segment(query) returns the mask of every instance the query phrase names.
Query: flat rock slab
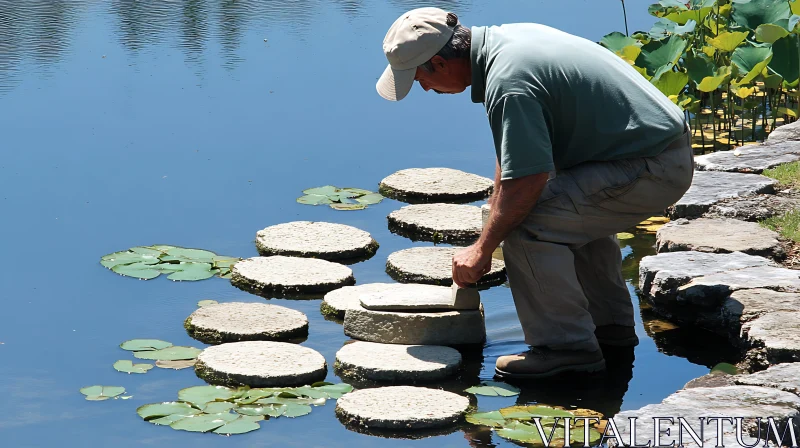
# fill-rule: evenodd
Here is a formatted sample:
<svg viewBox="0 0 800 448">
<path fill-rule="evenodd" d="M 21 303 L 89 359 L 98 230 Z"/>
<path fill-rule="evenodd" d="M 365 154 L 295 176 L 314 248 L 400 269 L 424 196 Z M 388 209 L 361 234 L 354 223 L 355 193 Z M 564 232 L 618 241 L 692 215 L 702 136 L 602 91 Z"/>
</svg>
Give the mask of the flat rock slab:
<svg viewBox="0 0 800 448">
<path fill-rule="evenodd" d="M 454 301 L 451 288 L 442 286 L 415 284 L 403 284 L 399 287 L 361 295 L 360 302 L 362 307 L 369 310 L 388 311 L 410 311 L 475 310 L 479 309 L 480 299 L 469 301 Z"/>
<path fill-rule="evenodd" d="M 369 233 L 351 226 L 324 222 L 297 221 L 271 226 L 257 232 L 256 237 L 256 246 L 259 253 L 264 256 L 281 255 L 317 258 L 328 260 L 339 260 L 371 257 L 377 250 L 379 245 Z"/>
<path fill-rule="evenodd" d="M 786 163 L 790 163 L 800 160 L 800 144 L 782 144 L 766 145 L 751 145 L 728 151 L 720 151 L 695 157 L 695 164 L 698 170 L 734 172 L 759 174 L 764 170 Z"/>
<path fill-rule="evenodd" d="M 662 421 L 661 430 L 670 429 L 671 436 L 661 435 L 661 445 L 667 445 L 673 440 L 677 442 L 678 426 L 677 417 L 683 417 L 699 436 L 700 432 L 700 417 L 744 417 L 744 440 L 749 444 L 755 443 L 755 437 L 748 437 L 749 432 L 756 430 L 754 417 L 773 417 L 780 428 L 784 429 L 784 422 L 799 415 L 800 397 L 790 393 L 770 388 L 750 386 L 725 386 L 721 387 L 700 387 L 681 390 L 669 396 L 660 403 L 649 405 L 639 409 L 619 413 L 613 418 L 627 445 L 630 441 L 630 427 L 629 418 L 638 418 L 636 426 L 636 442 L 641 445 L 654 438 L 654 417 L 675 417 L 675 423 L 671 424 L 667 421 Z M 715 446 L 717 436 L 716 421 L 704 426 L 702 440 L 704 446 Z M 723 427 L 723 439 L 726 446 L 736 444 L 734 424 L 725 423 Z M 684 430 L 683 440 L 684 446 L 698 446 Z"/>
<path fill-rule="evenodd" d="M 481 344 L 485 339 L 485 328 L 483 310 L 431 312 L 399 312 L 366 310 L 360 307 L 347 310 L 344 321 L 344 334 L 358 340 L 388 344 L 425 345 L 458 345 Z"/>
<path fill-rule="evenodd" d="M 461 420 L 469 406 L 469 398 L 442 390 L 408 386 L 392 386 L 360 390 L 346 394 L 337 400 L 336 415 L 347 424 L 383 429 L 402 430 L 432 428 L 456 424 Z"/>
<path fill-rule="evenodd" d="M 738 375 L 734 377 L 736 384 L 757 386 L 773 388 L 800 395 L 800 363 L 785 363 L 771 366 L 767 370 L 747 375 Z"/>
<path fill-rule="evenodd" d="M 482 229 L 481 210 L 478 206 L 438 203 L 434 204 L 419 204 L 406 206 L 393 212 L 388 215 L 389 228 L 394 232 L 417 240 L 421 239 L 440 242 L 473 241 L 479 237 Z"/>
<path fill-rule="evenodd" d="M 399 171 L 383 179 L 379 186 L 379 192 L 385 196 L 396 199 L 413 202 L 469 202 L 482 199 L 488 196 L 493 186 L 491 179 L 462 171 L 448 168 L 412 168 Z"/>
<path fill-rule="evenodd" d="M 387 261 L 386 270 L 391 277 L 399 282 L 431 284 L 449 286 L 453 283 L 452 276 L 452 257 L 463 248 L 449 247 L 415 247 L 390 254 Z M 506 276 L 504 262 L 493 258 L 490 271 L 478 282 L 479 286 L 499 285 L 505 282 Z"/>
<path fill-rule="evenodd" d="M 768 145 L 775 145 L 785 143 L 795 143 L 800 144 L 800 122 L 794 122 L 794 123 L 783 125 L 774 130 L 768 137 L 765 143 Z"/>
<path fill-rule="evenodd" d="M 325 293 L 337 288 L 355 283 L 352 270 L 346 266 L 325 260 L 282 256 L 248 258 L 235 264 L 232 270 L 231 283 L 240 289 L 262 293 L 289 294 L 304 294 Z"/>
<path fill-rule="evenodd" d="M 386 344 L 358 341 L 346 345 L 336 353 L 336 360 L 335 369 L 340 374 L 362 380 L 399 382 L 434 381 L 454 375 L 458 370 L 461 364 L 462 358 L 459 352 L 451 347 L 431 345 L 410 345 Z"/>
<path fill-rule="evenodd" d="M 229 342 L 260 340 L 282 340 L 300 337 L 308 335 L 308 319 L 304 313 L 286 307 L 270 304 L 254 303 L 230 302 L 201 307 L 192 313 L 184 322 L 184 326 L 191 337 L 208 344 L 217 344 Z"/>
<path fill-rule="evenodd" d="M 704 216 L 713 218 L 718 217 L 733 218 L 748 221 L 759 221 L 800 208 L 800 198 L 792 196 L 776 195 L 757 195 L 751 197 L 730 199 L 712 206 Z"/>
<path fill-rule="evenodd" d="M 691 251 L 662 253 L 654 256 L 643 257 L 639 265 L 640 289 L 647 298 L 656 303 L 668 303 L 677 301 L 678 293 L 678 288 L 688 283 L 694 278 L 721 272 L 760 266 L 767 267 L 777 267 L 776 263 L 765 258 L 736 252 L 728 254 L 719 254 Z"/>
<path fill-rule="evenodd" d="M 678 300 L 701 306 L 709 307 L 721 304 L 723 300 L 730 296 L 732 292 L 744 289 L 768 289 L 787 292 L 800 292 L 800 271 L 768 266 L 756 266 L 737 270 L 721 272 L 694 278 L 688 283 L 678 288 Z"/>
<path fill-rule="evenodd" d="M 200 353 L 195 368 L 196 375 L 211 384 L 231 386 L 270 387 L 282 387 L 308 385 L 324 379 L 327 374 L 327 367 L 324 357 L 315 350 L 291 343 L 267 341 L 246 341 L 223 344 L 207 348 Z"/>
<path fill-rule="evenodd" d="M 778 311 L 768 313 L 745 324 L 742 328 L 742 335 L 748 345 L 757 349 L 765 354 L 768 362 L 772 364 L 783 362 L 795 362 L 800 361 L 800 311 Z"/>
<path fill-rule="evenodd" d="M 344 319 L 346 313 L 349 309 L 356 308 L 360 308 L 360 299 L 362 295 L 387 291 L 398 288 L 404 285 L 400 283 L 372 283 L 368 284 L 353 286 L 346 286 L 332 291 L 325 294 L 320 306 L 320 310 L 323 315 L 340 319 Z"/>
<path fill-rule="evenodd" d="M 779 292 L 766 289 L 746 289 L 733 292 L 723 304 L 722 309 L 722 318 L 727 326 L 738 336 L 742 325 L 765 314 L 777 311 L 795 311 L 800 309 L 800 293 Z"/>
<path fill-rule="evenodd" d="M 777 238 L 777 233 L 763 227 L 756 223 L 724 218 L 719 219 L 700 218 L 692 221 L 681 219 L 668 223 L 658 230 L 656 244 L 658 252 L 697 251 L 701 252 L 724 253 L 737 252 L 774 258 L 782 258 L 785 254 Z"/>
<path fill-rule="evenodd" d="M 699 217 L 716 203 L 729 198 L 751 196 L 762 193 L 774 193 L 774 186 L 777 182 L 773 179 L 760 175 L 711 171 L 696 171 L 690 188 L 680 200 L 668 210 L 670 219 Z"/>
</svg>

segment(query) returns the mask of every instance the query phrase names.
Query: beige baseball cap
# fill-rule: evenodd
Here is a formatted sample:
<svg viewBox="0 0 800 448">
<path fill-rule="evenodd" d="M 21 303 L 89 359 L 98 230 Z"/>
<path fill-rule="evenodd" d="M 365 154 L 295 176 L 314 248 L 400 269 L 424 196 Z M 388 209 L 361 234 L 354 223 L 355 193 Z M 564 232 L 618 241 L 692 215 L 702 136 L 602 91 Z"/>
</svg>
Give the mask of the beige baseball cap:
<svg viewBox="0 0 800 448">
<path fill-rule="evenodd" d="M 384 98 L 391 101 L 399 101 L 407 95 L 413 85 L 417 67 L 428 61 L 444 47 L 452 36 L 458 23 L 456 15 L 438 8 L 428 7 L 411 10 L 405 13 L 392 24 L 384 39 L 383 48 L 389 64 L 376 85 L 377 92 Z"/>
</svg>

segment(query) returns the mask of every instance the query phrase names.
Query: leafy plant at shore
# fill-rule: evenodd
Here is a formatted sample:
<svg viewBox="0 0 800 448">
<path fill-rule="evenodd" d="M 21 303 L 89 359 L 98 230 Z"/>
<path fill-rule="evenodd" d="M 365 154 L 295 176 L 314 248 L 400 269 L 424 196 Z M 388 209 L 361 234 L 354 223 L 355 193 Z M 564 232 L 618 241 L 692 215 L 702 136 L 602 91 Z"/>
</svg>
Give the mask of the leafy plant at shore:
<svg viewBox="0 0 800 448">
<path fill-rule="evenodd" d="M 308 189 L 302 192 L 306 195 L 297 199 L 298 203 L 310 205 L 316 205 L 327 204 L 332 208 L 338 210 L 359 210 L 364 209 L 369 205 L 380 203 L 384 198 L 381 194 L 362 189 L 352 188 L 340 188 L 332 186 L 324 186 Z"/>
<path fill-rule="evenodd" d="M 764 139 L 777 125 L 797 119 L 800 109 L 798 98 L 800 77 L 800 2 L 792 0 L 662 0 L 647 9 L 658 20 L 649 32 L 636 32 L 629 36 L 616 32 L 606 35 L 599 43 L 633 66 L 637 71 L 686 112 L 695 133 L 693 143 L 696 149 L 730 149 L 731 145 Z"/>
<path fill-rule="evenodd" d="M 321 382 L 308 386 L 285 388 L 256 388 L 242 387 L 237 389 L 220 386 L 198 386 L 182 389 L 178 394 L 178 401 L 148 404 L 138 408 L 137 412 L 144 420 L 157 425 L 169 426 L 173 429 L 194 432 L 212 432 L 224 435 L 241 434 L 259 429 L 261 421 L 281 417 L 294 418 L 309 414 L 314 406 L 324 405 L 328 399 L 336 399 L 353 390 L 352 386 L 342 383 L 336 384 Z"/>
<path fill-rule="evenodd" d="M 593 445 L 599 441 L 605 428 L 606 421 L 602 420 L 602 414 L 594 411 L 582 409 L 566 410 L 560 407 L 539 404 L 527 406 L 513 406 L 494 411 L 473 413 L 466 416 L 466 422 L 476 425 L 488 426 L 500 436 L 513 441 L 538 445 L 545 444 L 536 422 L 538 420 L 545 439 L 550 439 L 550 446 L 563 446 L 566 433 L 564 427 L 564 418 L 571 418 L 574 425 L 570 432 L 570 443 L 583 443 L 584 435 L 584 420 L 575 421 L 575 418 L 591 418 L 589 428 L 589 443 Z"/>
<path fill-rule="evenodd" d="M 193 249 L 164 245 L 134 247 L 126 251 L 117 252 L 103 256 L 100 263 L 107 268 L 121 275 L 147 280 L 155 278 L 162 274 L 167 274 L 167 278 L 174 281 L 194 281 L 207 279 L 216 276 L 223 278 L 230 278 L 232 268 L 234 264 L 241 260 L 240 258 L 221 256 L 207 250 Z"/>
</svg>

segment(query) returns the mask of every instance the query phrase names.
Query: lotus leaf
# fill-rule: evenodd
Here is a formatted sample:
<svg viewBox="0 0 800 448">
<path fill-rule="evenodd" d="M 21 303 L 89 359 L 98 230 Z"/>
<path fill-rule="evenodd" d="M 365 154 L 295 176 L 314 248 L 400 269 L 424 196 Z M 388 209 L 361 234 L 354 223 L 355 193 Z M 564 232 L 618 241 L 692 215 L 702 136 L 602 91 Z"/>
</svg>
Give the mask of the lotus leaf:
<svg viewBox="0 0 800 448">
<path fill-rule="evenodd" d="M 111 270 L 119 274 L 144 280 L 152 279 L 158 277 L 162 272 L 154 268 L 155 265 L 140 263 L 133 263 L 131 264 L 122 264 L 113 266 Z"/>
<path fill-rule="evenodd" d="M 282 416 L 293 418 L 303 416 L 308 414 L 312 412 L 311 406 L 303 404 L 284 404 L 285 408 Z"/>
<path fill-rule="evenodd" d="M 196 386 L 183 389 L 178 392 L 178 398 L 179 400 L 188 402 L 203 408 L 206 403 L 217 401 L 223 401 L 228 400 L 234 397 L 235 391 L 229 388 L 221 386 L 208 386 Z"/>
<path fill-rule="evenodd" d="M 306 396 L 312 398 L 323 398 L 327 399 L 329 396 L 325 391 L 321 390 L 311 387 L 303 386 L 305 387 L 300 387 L 296 389 L 296 392 L 303 396 Z"/>
<path fill-rule="evenodd" d="M 478 425 L 482 425 L 494 427 L 502 427 L 506 422 L 501 412 L 496 410 L 496 411 L 478 413 L 468 414 L 466 417 L 466 421 L 472 424 Z"/>
<path fill-rule="evenodd" d="M 649 33 L 650 36 L 655 39 L 662 39 L 667 37 L 671 34 L 685 35 L 692 33 L 696 29 L 697 23 L 695 20 L 688 20 L 685 25 L 680 25 L 666 18 L 662 18 L 654 24 Z"/>
<path fill-rule="evenodd" d="M 193 367 L 196 363 L 197 359 L 191 359 L 189 360 L 173 360 L 169 361 L 165 360 L 157 360 L 155 363 L 156 367 L 163 368 L 167 368 L 177 370 Z"/>
<path fill-rule="evenodd" d="M 144 351 L 134 352 L 134 357 L 141 359 L 167 361 L 188 360 L 196 358 L 201 351 L 202 350 L 192 347 L 176 346 L 175 346 L 153 351 Z"/>
<path fill-rule="evenodd" d="M 502 409 L 499 411 L 507 418 L 521 418 L 510 416 L 515 413 L 518 414 L 522 412 L 529 414 L 531 417 L 527 418 L 538 417 L 543 418 L 566 417 L 573 417 L 577 414 L 568 411 L 547 406 L 535 405 L 529 406 L 514 406 Z"/>
<path fill-rule="evenodd" d="M 227 412 L 233 409 L 234 405 L 235 404 L 223 401 L 213 401 L 207 403 L 203 409 L 203 413 L 214 414 Z"/>
<path fill-rule="evenodd" d="M 113 367 L 118 371 L 130 374 L 133 373 L 142 374 L 146 373 L 155 366 L 154 365 L 145 363 L 139 364 L 134 364 L 129 360 L 119 360 L 114 363 Z"/>
<path fill-rule="evenodd" d="M 301 197 L 296 200 L 299 203 L 303 204 L 312 205 L 329 204 L 334 202 L 327 197 L 329 196 L 315 195 L 307 195 Z"/>
<path fill-rule="evenodd" d="M 625 240 L 634 238 L 634 235 L 630 233 L 626 232 L 622 232 L 617 234 L 617 238 L 620 240 Z"/>
<path fill-rule="evenodd" d="M 539 429 L 534 424 L 517 421 L 511 421 L 508 425 L 503 428 L 497 430 L 497 434 L 505 438 L 515 441 L 540 445 L 544 444 Z M 565 435 L 564 427 L 560 424 L 555 427 L 551 427 L 545 426 L 542 421 L 543 427 L 541 428 L 545 436 L 553 446 L 561 446 L 565 445 L 564 441 Z M 595 428 L 589 428 L 589 444 L 592 445 L 599 441 L 602 436 Z M 584 436 L 584 431 L 570 431 L 571 442 L 582 443 Z"/>
<path fill-rule="evenodd" d="M 484 381 L 481 386 L 474 386 L 467 389 L 464 391 L 475 395 L 496 396 L 503 396 L 505 397 L 519 395 L 520 391 L 518 388 L 505 383 L 489 381 Z"/>
<path fill-rule="evenodd" d="M 784 81 L 791 86 L 795 85 L 800 77 L 800 44 L 798 41 L 798 35 L 792 34 L 773 42 L 772 49 L 774 55 L 769 65 L 771 70 L 783 77 Z"/>
<path fill-rule="evenodd" d="M 176 247 L 171 247 L 165 252 L 170 256 L 180 259 L 177 261 L 212 263 L 217 254 L 206 250 Z"/>
<path fill-rule="evenodd" d="M 741 73 L 745 73 L 744 77 L 740 80 L 740 84 L 747 84 L 753 81 L 756 77 L 760 75 L 773 58 L 772 50 L 768 47 L 741 47 L 734 50 L 731 60 L 739 69 Z"/>
<path fill-rule="evenodd" d="M 175 422 L 170 425 L 173 429 L 194 432 L 206 432 L 211 431 L 237 419 L 238 417 L 236 414 L 225 413 L 221 414 L 202 414 L 189 416 Z"/>
<path fill-rule="evenodd" d="M 304 190 L 305 196 L 298 198 L 296 202 L 311 205 L 329 204 L 331 208 L 338 210 L 360 210 L 366 208 L 366 206 L 376 204 L 384 198 L 381 195 L 370 191 L 356 188 L 339 188 L 332 186 L 326 186 Z"/>
<path fill-rule="evenodd" d="M 737 367 L 733 365 L 726 363 L 719 363 L 712 368 L 710 372 L 712 373 L 717 372 L 722 372 L 731 375 L 737 375 L 739 372 Z"/>
<path fill-rule="evenodd" d="M 208 300 L 204 300 L 198 301 L 197 305 L 198 307 L 202 307 L 211 305 L 215 305 L 219 303 L 219 302 L 215 300 L 211 300 L 207 299 Z"/>
<path fill-rule="evenodd" d="M 368 190 L 367 190 L 355 188 L 343 188 L 339 190 L 352 193 L 356 196 L 360 196 L 374 193 Z"/>
<path fill-rule="evenodd" d="M 156 256 L 128 251 L 117 252 L 103 256 L 101 259 L 101 264 L 111 270 L 114 266 L 136 263 L 149 264 L 155 264 L 159 262 L 158 257 Z"/>
<path fill-rule="evenodd" d="M 733 4 L 732 17 L 735 22 L 752 30 L 756 30 L 761 25 L 767 23 L 775 23 L 783 19 L 788 19 L 791 15 L 791 9 L 789 3 L 785 0 L 751 0 L 748 2 L 737 2 Z"/>
<path fill-rule="evenodd" d="M 369 205 L 373 205 L 381 202 L 385 198 L 381 194 L 377 193 L 372 193 L 356 198 L 356 202 L 360 204 Z"/>
<path fill-rule="evenodd" d="M 160 340 L 152 339 L 135 339 L 123 342 L 120 346 L 120 348 L 130 351 L 152 351 L 167 348 L 172 346 L 172 343 Z"/>
<path fill-rule="evenodd" d="M 248 418 L 240 417 L 238 419 L 228 423 L 214 430 L 214 433 L 225 435 L 243 434 L 249 432 L 260 429 L 260 424 Z"/>
<path fill-rule="evenodd" d="M 703 53 L 692 50 L 686 53 L 683 63 L 683 65 L 686 69 L 691 80 L 695 82 L 696 85 L 701 83 L 704 78 L 714 76 L 715 65 L 712 59 Z"/>
<path fill-rule="evenodd" d="M 213 257 L 213 267 L 220 268 L 227 268 L 229 269 L 233 267 L 233 265 L 240 261 L 240 259 L 234 257 L 217 256 Z"/>
<path fill-rule="evenodd" d="M 612 32 L 601 39 L 600 43 L 601 45 L 615 53 L 618 53 L 626 47 L 628 46 L 639 45 L 638 41 L 619 32 Z"/>
<path fill-rule="evenodd" d="M 199 280 L 208 278 L 215 275 L 226 277 L 230 275 L 231 266 L 240 260 L 238 258 L 219 256 L 210 251 L 172 246 L 159 245 L 151 246 L 134 247 L 127 251 L 110 254 L 102 257 L 100 263 L 104 266 L 122 275 L 148 280 L 158 277 L 161 273 L 170 274 L 168 278 L 174 280 Z"/>
<path fill-rule="evenodd" d="M 207 263 L 180 263 L 181 270 L 170 274 L 167 278 L 174 281 L 180 281 L 184 280 L 189 281 L 194 281 L 207 279 L 213 277 L 216 272 L 212 269 L 212 265 Z"/>
<path fill-rule="evenodd" d="M 333 203 L 329 205 L 331 206 L 330 207 L 336 210 L 344 210 L 348 211 L 353 210 L 361 210 L 366 208 L 367 206 L 363 204 L 351 204 Z"/>
<path fill-rule="evenodd" d="M 236 399 L 236 402 L 240 404 L 251 404 L 263 398 L 270 397 L 276 393 L 274 389 L 251 389 L 246 391 L 242 396 Z"/>
<path fill-rule="evenodd" d="M 327 196 L 331 194 L 335 194 L 338 190 L 336 187 L 328 185 L 328 186 L 319 187 L 303 190 L 303 193 L 309 195 L 314 195 Z"/>
<path fill-rule="evenodd" d="M 249 404 L 247 405 L 240 405 L 234 408 L 234 411 L 239 414 L 246 416 L 265 416 L 278 417 L 284 413 L 284 405 L 280 404 L 266 404 L 262 405 L 256 404 Z"/>
<path fill-rule="evenodd" d="M 706 92 L 712 92 L 718 88 L 724 82 L 731 76 L 732 71 L 731 67 L 725 67 L 718 70 L 716 76 L 704 78 L 701 83 L 699 83 L 697 87 L 699 91 Z"/>
<path fill-rule="evenodd" d="M 682 72 L 669 71 L 664 73 L 658 78 L 654 78 L 651 82 L 666 96 L 679 95 L 684 89 L 689 79 L 688 75 Z"/>
<path fill-rule="evenodd" d="M 679 10 L 687 10 L 689 9 L 684 1 L 680 0 L 659 0 L 659 4 L 666 8 L 675 8 Z"/>
<path fill-rule="evenodd" d="M 685 40 L 679 36 L 673 35 L 668 40 L 657 42 L 652 42 L 642 48 L 642 51 L 636 61 L 637 65 L 646 69 L 648 73 L 655 73 L 663 67 L 674 65 L 682 55 L 687 44 Z"/>
<path fill-rule="evenodd" d="M 93 401 L 101 401 L 117 397 L 125 392 L 125 388 L 116 386 L 106 386 L 94 385 L 96 386 L 85 387 L 80 389 L 80 392 L 84 395 L 86 400 Z"/>
<path fill-rule="evenodd" d="M 782 38 L 788 35 L 789 31 L 782 27 L 774 24 L 763 24 L 759 25 L 755 32 L 755 36 L 758 41 L 768 43 L 773 43 L 777 40 Z"/>
<path fill-rule="evenodd" d="M 201 411 L 192 407 L 188 403 L 180 402 L 166 402 L 162 403 L 156 403 L 143 405 L 137 409 L 137 412 L 140 417 L 148 421 L 152 419 L 174 415 L 181 415 L 185 416 L 199 414 Z"/>
<path fill-rule="evenodd" d="M 616 54 L 619 56 L 630 64 L 633 65 L 635 61 L 641 53 L 641 47 L 633 45 L 625 47 L 619 52 Z"/>
<path fill-rule="evenodd" d="M 731 52 L 739 46 L 745 40 L 749 33 L 745 31 L 740 32 L 724 32 L 713 38 L 706 38 L 706 41 L 712 46 L 720 51 Z"/>
<path fill-rule="evenodd" d="M 336 384 L 329 384 L 315 387 L 315 389 L 319 390 L 326 393 L 329 398 L 336 399 L 341 398 L 341 396 L 352 391 L 354 389 L 351 385 L 344 383 L 340 383 Z"/>
<path fill-rule="evenodd" d="M 710 7 L 704 7 L 697 10 L 690 10 L 674 12 L 664 16 L 664 18 L 681 25 L 687 24 L 688 22 L 693 20 L 701 23 L 714 9 Z"/>
</svg>

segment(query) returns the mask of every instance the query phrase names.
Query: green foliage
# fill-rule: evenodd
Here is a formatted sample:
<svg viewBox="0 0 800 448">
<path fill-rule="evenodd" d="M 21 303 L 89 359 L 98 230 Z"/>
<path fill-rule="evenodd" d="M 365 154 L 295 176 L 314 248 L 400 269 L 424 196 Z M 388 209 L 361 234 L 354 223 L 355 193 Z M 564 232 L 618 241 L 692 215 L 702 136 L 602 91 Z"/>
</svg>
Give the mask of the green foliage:
<svg viewBox="0 0 800 448">
<path fill-rule="evenodd" d="M 217 255 L 210 251 L 163 245 L 133 247 L 126 251 L 112 253 L 102 257 L 100 263 L 104 266 L 121 275 L 147 280 L 155 278 L 162 274 L 167 274 L 167 278 L 174 281 L 192 281 L 201 280 L 217 276 L 224 278 L 229 278 L 233 264 L 241 260 L 237 258 Z"/>
<path fill-rule="evenodd" d="M 686 73 L 671 71 L 667 71 L 651 81 L 665 96 L 672 96 L 679 95 L 684 89 L 690 77 Z"/>
<path fill-rule="evenodd" d="M 308 189 L 302 192 L 306 195 L 296 199 L 298 203 L 309 205 L 317 205 L 326 204 L 336 210 L 359 210 L 367 208 L 368 205 L 372 205 L 380 203 L 384 198 L 382 195 L 366 190 L 354 188 L 340 188 L 333 186 L 325 186 Z"/>
<path fill-rule="evenodd" d="M 735 375 L 739 373 L 738 369 L 736 366 L 726 363 L 719 363 L 713 367 L 710 371 L 710 373 L 721 372 L 731 375 Z"/>
<path fill-rule="evenodd" d="M 514 406 L 490 412 L 473 413 L 466 416 L 466 421 L 472 424 L 492 427 L 499 436 L 513 441 L 538 445 L 545 444 L 536 422 L 538 421 L 546 439 L 550 439 L 550 446 L 564 446 L 565 431 L 564 426 L 564 418 L 571 418 L 575 424 L 575 417 L 584 417 L 597 418 L 596 423 L 589 425 L 589 442 L 593 445 L 600 440 L 602 435 L 600 417 L 603 417 L 598 413 L 593 411 L 576 409 L 571 411 L 559 408 L 542 405 L 532 405 L 528 406 Z M 584 436 L 584 428 L 581 421 L 579 426 L 571 427 L 570 438 L 573 445 L 582 443 Z"/>
<path fill-rule="evenodd" d="M 496 396 L 503 396 L 505 397 L 519 395 L 520 391 L 519 389 L 506 383 L 489 381 L 485 381 L 479 386 L 474 386 L 467 389 L 464 391 L 475 395 Z"/>
<path fill-rule="evenodd" d="M 791 16 L 791 10 L 789 4 L 786 0 L 751 0 L 748 2 L 737 2 L 733 3 L 732 18 L 736 23 L 755 31 L 760 25 L 765 24 L 776 23 Z"/>
<path fill-rule="evenodd" d="M 79 391 L 84 395 L 86 400 L 91 401 L 104 401 L 113 398 L 115 399 L 120 397 L 125 391 L 125 387 L 96 385 L 82 388 Z"/>
<path fill-rule="evenodd" d="M 800 162 L 793 162 L 791 163 L 783 164 L 771 169 L 763 170 L 763 175 L 777 180 L 782 187 L 796 188 L 796 187 L 800 186 Z"/>
<path fill-rule="evenodd" d="M 800 75 L 800 40 L 798 34 L 792 34 L 778 40 L 772 44 L 772 48 L 774 56 L 768 67 L 782 77 L 785 83 L 791 86 L 797 86 Z"/>
<path fill-rule="evenodd" d="M 134 364 L 129 360 L 119 360 L 112 365 L 116 370 L 121 372 L 130 374 L 133 373 L 142 374 L 146 373 L 155 366 L 154 365 L 145 363 L 139 364 Z"/>
</svg>

